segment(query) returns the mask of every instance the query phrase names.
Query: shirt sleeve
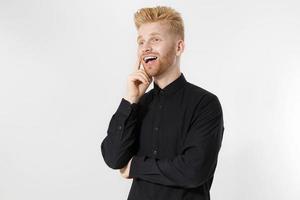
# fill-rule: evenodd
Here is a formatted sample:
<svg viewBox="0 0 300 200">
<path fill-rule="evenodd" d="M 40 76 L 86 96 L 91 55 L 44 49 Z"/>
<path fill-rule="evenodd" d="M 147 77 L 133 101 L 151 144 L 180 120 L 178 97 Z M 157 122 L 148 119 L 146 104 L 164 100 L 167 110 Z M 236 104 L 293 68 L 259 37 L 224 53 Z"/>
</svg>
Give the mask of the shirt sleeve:
<svg viewBox="0 0 300 200">
<path fill-rule="evenodd" d="M 218 99 L 214 94 L 213 98 L 203 98 L 200 103 L 198 103 L 191 121 L 189 130 L 185 139 L 183 147 L 180 154 L 171 159 L 163 159 L 153 158 L 146 156 L 134 156 L 132 160 L 129 175 L 130 178 L 137 178 L 159 184 L 170 186 L 176 186 L 186 188 L 193 188 L 201 185 L 210 179 L 213 175 L 216 167 L 218 154 L 220 148 L 224 130 L 223 123 L 223 116 L 221 106 Z"/>
<path fill-rule="evenodd" d="M 107 132 L 107 136 L 103 140 L 101 144 L 101 152 L 105 162 L 110 168 L 115 169 L 120 169 L 125 166 L 136 152 L 136 137 L 138 118 L 138 111 L 139 105 L 136 103 L 131 103 L 125 99 L 123 97 L 117 109 L 117 110 L 113 115 L 110 121 Z"/>
</svg>

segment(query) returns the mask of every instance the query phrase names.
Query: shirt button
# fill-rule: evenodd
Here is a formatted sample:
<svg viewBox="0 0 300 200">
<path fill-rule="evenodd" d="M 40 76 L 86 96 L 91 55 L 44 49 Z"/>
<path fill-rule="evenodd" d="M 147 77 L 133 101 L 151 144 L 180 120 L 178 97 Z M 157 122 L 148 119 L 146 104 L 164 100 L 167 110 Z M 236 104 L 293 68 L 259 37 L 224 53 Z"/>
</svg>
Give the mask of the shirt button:
<svg viewBox="0 0 300 200">
<path fill-rule="evenodd" d="M 164 91 L 161 90 L 160 93 L 161 97 L 162 96 L 164 95 Z"/>
<path fill-rule="evenodd" d="M 155 127 L 154 130 L 157 131 L 158 131 L 158 127 Z"/>
<path fill-rule="evenodd" d="M 159 105 L 159 109 L 163 108 L 162 107 L 162 105 Z"/>
<path fill-rule="evenodd" d="M 155 156 L 157 154 L 157 150 L 154 150 L 153 153 Z"/>
<path fill-rule="evenodd" d="M 122 128 L 121 124 L 119 127 L 118 125 L 118 129 L 121 130 Z"/>
</svg>

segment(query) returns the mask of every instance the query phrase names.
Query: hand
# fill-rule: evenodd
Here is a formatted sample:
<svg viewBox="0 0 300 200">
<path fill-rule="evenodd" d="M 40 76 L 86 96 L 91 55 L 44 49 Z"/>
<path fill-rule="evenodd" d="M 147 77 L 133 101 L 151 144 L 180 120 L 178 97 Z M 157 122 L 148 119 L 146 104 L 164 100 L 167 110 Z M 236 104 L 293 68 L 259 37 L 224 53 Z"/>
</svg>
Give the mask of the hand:
<svg viewBox="0 0 300 200">
<path fill-rule="evenodd" d="M 137 103 L 139 99 L 145 92 L 151 83 L 152 81 L 152 77 L 149 76 L 146 72 L 143 66 L 141 61 L 141 57 L 139 58 L 138 59 L 136 64 L 135 71 L 131 74 L 129 75 L 127 83 L 127 93 L 125 97 L 124 98 L 132 103 Z M 141 69 L 140 67 L 141 65 Z"/>
<path fill-rule="evenodd" d="M 125 178 L 129 179 L 129 175 L 130 169 L 132 158 L 131 158 L 127 165 L 121 169 L 120 170 L 121 175 Z"/>
</svg>

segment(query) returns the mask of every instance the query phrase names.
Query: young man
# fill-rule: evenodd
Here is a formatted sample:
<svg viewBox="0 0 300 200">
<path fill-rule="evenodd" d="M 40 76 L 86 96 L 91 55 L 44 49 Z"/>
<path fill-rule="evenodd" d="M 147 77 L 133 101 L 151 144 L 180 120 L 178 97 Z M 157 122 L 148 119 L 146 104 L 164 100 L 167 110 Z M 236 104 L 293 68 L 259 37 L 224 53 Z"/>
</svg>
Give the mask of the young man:
<svg viewBox="0 0 300 200">
<path fill-rule="evenodd" d="M 206 200 L 210 199 L 210 189 L 213 179 L 224 130 L 222 109 L 217 96 L 206 90 L 187 81 L 180 69 L 180 56 L 184 49 L 184 26 L 180 13 L 169 7 L 158 6 L 151 8 L 142 8 L 134 14 L 135 23 L 138 33 L 137 41 L 138 45 L 138 59 L 135 71 L 129 75 L 127 83 L 127 93 L 120 103 L 118 108 L 112 117 L 108 126 L 107 135 L 102 142 L 101 151 L 106 164 L 113 169 L 119 169 L 121 174 L 124 178 L 133 179 L 130 191 L 127 200 L 179 200 L 188 199 Z M 154 81 L 154 88 L 145 93 L 152 81 Z"/>
</svg>

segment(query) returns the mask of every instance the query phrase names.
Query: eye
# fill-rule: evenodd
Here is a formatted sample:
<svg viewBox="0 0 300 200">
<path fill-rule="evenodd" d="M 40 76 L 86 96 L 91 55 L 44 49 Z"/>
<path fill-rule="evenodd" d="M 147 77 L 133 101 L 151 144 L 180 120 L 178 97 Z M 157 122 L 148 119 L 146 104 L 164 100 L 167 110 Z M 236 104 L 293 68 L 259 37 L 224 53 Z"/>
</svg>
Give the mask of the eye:
<svg viewBox="0 0 300 200">
<path fill-rule="evenodd" d="M 141 41 L 137 43 L 139 44 L 137 45 L 142 45 L 143 43 L 143 41 Z"/>
<path fill-rule="evenodd" d="M 157 38 L 153 38 L 153 42 L 154 40 L 156 42 L 160 40 Z"/>
</svg>

